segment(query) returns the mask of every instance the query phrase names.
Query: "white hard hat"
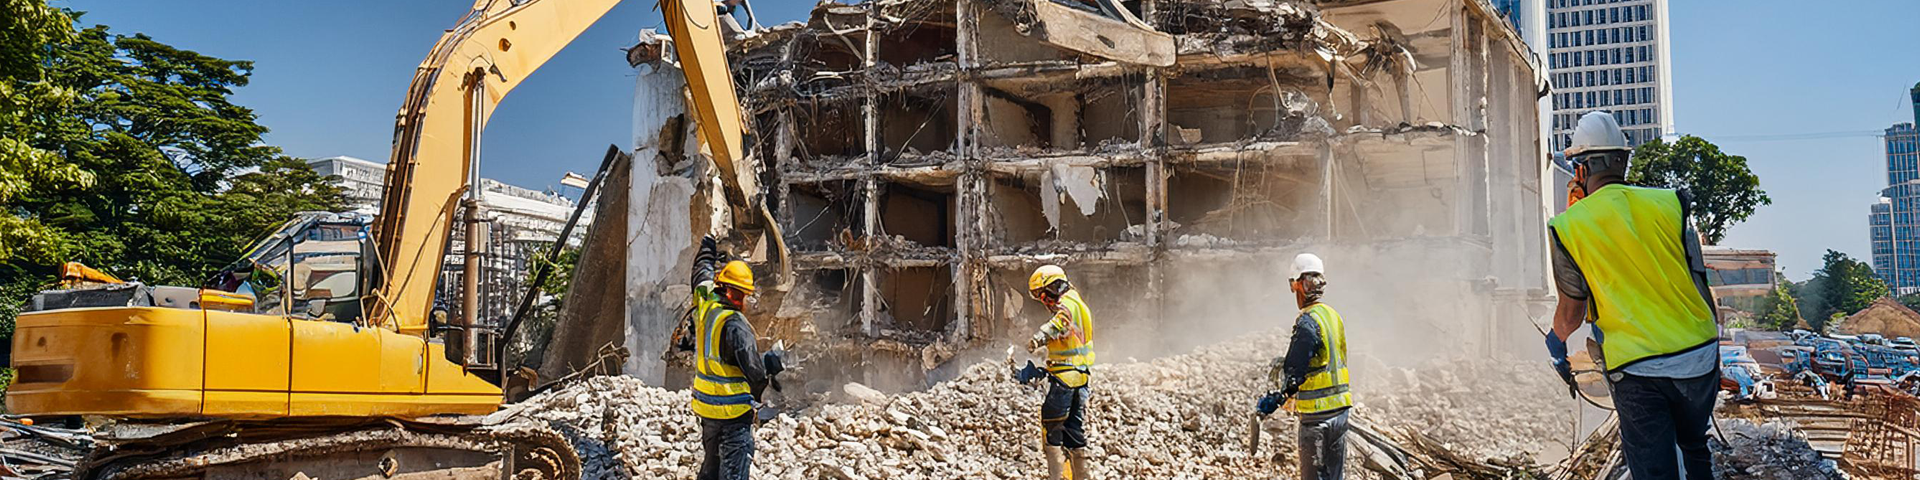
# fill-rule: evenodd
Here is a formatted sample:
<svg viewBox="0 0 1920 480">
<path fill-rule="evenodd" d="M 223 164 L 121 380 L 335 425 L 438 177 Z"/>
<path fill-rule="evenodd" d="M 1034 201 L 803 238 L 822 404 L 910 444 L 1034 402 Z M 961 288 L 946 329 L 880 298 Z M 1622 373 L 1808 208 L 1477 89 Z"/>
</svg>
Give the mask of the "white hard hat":
<svg viewBox="0 0 1920 480">
<path fill-rule="evenodd" d="M 1303 253 L 1296 256 L 1292 264 L 1290 279 L 1297 279 L 1306 273 L 1313 273 L 1325 276 L 1324 263 L 1320 257 L 1310 253 Z"/>
<path fill-rule="evenodd" d="M 1602 151 L 1631 151 L 1631 147 L 1617 121 L 1611 114 L 1603 111 L 1594 111 L 1583 115 L 1578 121 L 1571 136 L 1571 144 L 1565 151 L 1566 157 L 1574 157 L 1584 153 Z"/>
</svg>

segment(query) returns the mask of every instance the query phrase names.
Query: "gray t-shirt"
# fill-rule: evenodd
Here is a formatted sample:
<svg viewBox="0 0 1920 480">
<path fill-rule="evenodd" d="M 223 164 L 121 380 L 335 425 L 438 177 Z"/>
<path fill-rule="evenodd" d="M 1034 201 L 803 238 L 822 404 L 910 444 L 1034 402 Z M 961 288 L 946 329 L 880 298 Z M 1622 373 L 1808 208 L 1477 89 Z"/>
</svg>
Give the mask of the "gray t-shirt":
<svg viewBox="0 0 1920 480">
<path fill-rule="evenodd" d="M 1693 378 L 1710 373 L 1718 361 L 1717 343 L 1710 343 L 1684 352 L 1642 360 L 1627 366 L 1623 371 L 1634 376 L 1678 379 Z M 1563 244 L 1557 232 L 1550 225 L 1549 229 L 1554 274 L 1559 294 L 1571 299 L 1586 300 L 1590 299 L 1591 291 L 1582 271 Z M 1715 304 L 1706 276 L 1709 271 L 1704 263 L 1702 248 L 1694 228 L 1684 220 L 1690 216 L 1691 196 L 1686 190 L 1678 191 L 1684 225 L 1682 237 L 1686 257 L 1696 288 L 1712 310 Z"/>
</svg>

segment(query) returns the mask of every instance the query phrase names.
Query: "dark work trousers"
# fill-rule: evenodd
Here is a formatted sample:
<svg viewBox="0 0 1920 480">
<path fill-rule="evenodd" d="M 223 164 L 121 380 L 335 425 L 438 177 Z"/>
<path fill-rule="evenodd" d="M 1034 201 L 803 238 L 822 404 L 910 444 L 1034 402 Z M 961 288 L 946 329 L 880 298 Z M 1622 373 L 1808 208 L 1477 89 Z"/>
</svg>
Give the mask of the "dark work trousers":
<svg viewBox="0 0 1920 480">
<path fill-rule="evenodd" d="M 1345 437 L 1349 429 L 1349 409 L 1342 409 L 1331 413 L 1299 414 L 1298 445 L 1298 477 L 1302 480 L 1341 480 L 1343 476 L 1346 447 Z"/>
<path fill-rule="evenodd" d="M 740 418 L 727 420 L 701 419 L 702 431 L 701 437 L 704 456 L 697 478 L 701 480 L 748 480 L 755 448 L 752 427 L 753 412 Z"/>
<path fill-rule="evenodd" d="M 1712 478 L 1711 455 L 1708 448 L 1708 434 L 1720 380 L 1718 366 L 1709 374 L 1689 379 L 1641 377 L 1622 373 L 1608 374 L 1618 414 L 1623 456 L 1634 480 L 1708 480 Z"/>
<path fill-rule="evenodd" d="M 1068 387 L 1057 378 L 1049 375 L 1049 388 L 1044 398 L 1041 410 L 1041 422 L 1045 433 L 1047 445 L 1075 449 L 1087 447 L 1087 439 L 1084 428 L 1085 412 L 1090 395 L 1089 384 L 1078 387 Z"/>
</svg>

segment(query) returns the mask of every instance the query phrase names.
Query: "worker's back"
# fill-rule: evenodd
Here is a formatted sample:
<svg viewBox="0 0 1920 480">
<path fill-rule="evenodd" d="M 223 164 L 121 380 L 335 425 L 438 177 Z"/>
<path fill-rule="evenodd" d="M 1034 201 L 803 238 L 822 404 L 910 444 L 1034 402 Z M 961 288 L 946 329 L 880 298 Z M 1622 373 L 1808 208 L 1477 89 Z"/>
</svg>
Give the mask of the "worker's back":
<svg viewBox="0 0 1920 480">
<path fill-rule="evenodd" d="M 1609 369 L 1618 368 L 1639 359 L 1684 350 L 1713 340 L 1717 333 L 1712 312 L 1696 288 L 1689 269 L 1683 235 L 1687 232 L 1679 196 L 1676 191 L 1614 184 L 1600 188 L 1551 221 L 1558 241 L 1565 247 L 1587 279 L 1592 296 L 1589 306 L 1592 321 L 1607 333 L 1604 345 Z"/>
</svg>

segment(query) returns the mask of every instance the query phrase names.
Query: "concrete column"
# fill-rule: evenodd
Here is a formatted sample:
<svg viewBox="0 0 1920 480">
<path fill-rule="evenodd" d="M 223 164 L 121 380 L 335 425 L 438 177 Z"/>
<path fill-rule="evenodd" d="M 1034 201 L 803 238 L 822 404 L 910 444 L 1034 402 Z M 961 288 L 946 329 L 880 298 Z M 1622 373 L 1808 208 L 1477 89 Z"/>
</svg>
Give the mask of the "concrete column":
<svg viewBox="0 0 1920 480">
<path fill-rule="evenodd" d="M 681 142 L 686 114 L 682 93 L 686 83 L 679 67 L 663 62 L 639 66 L 634 99 L 633 136 L 634 159 L 631 163 L 629 197 L 625 237 L 627 248 L 626 271 L 627 326 L 625 344 L 630 354 L 623 371 L 650 385 L 665 386 L 666 365 L 660 354 L 669 348 L 668 342 L 686 302 L 688 269 L 697 242 L 689 214 L 695 188 L 692 170 L 674 142 Z"/>
</svg>

